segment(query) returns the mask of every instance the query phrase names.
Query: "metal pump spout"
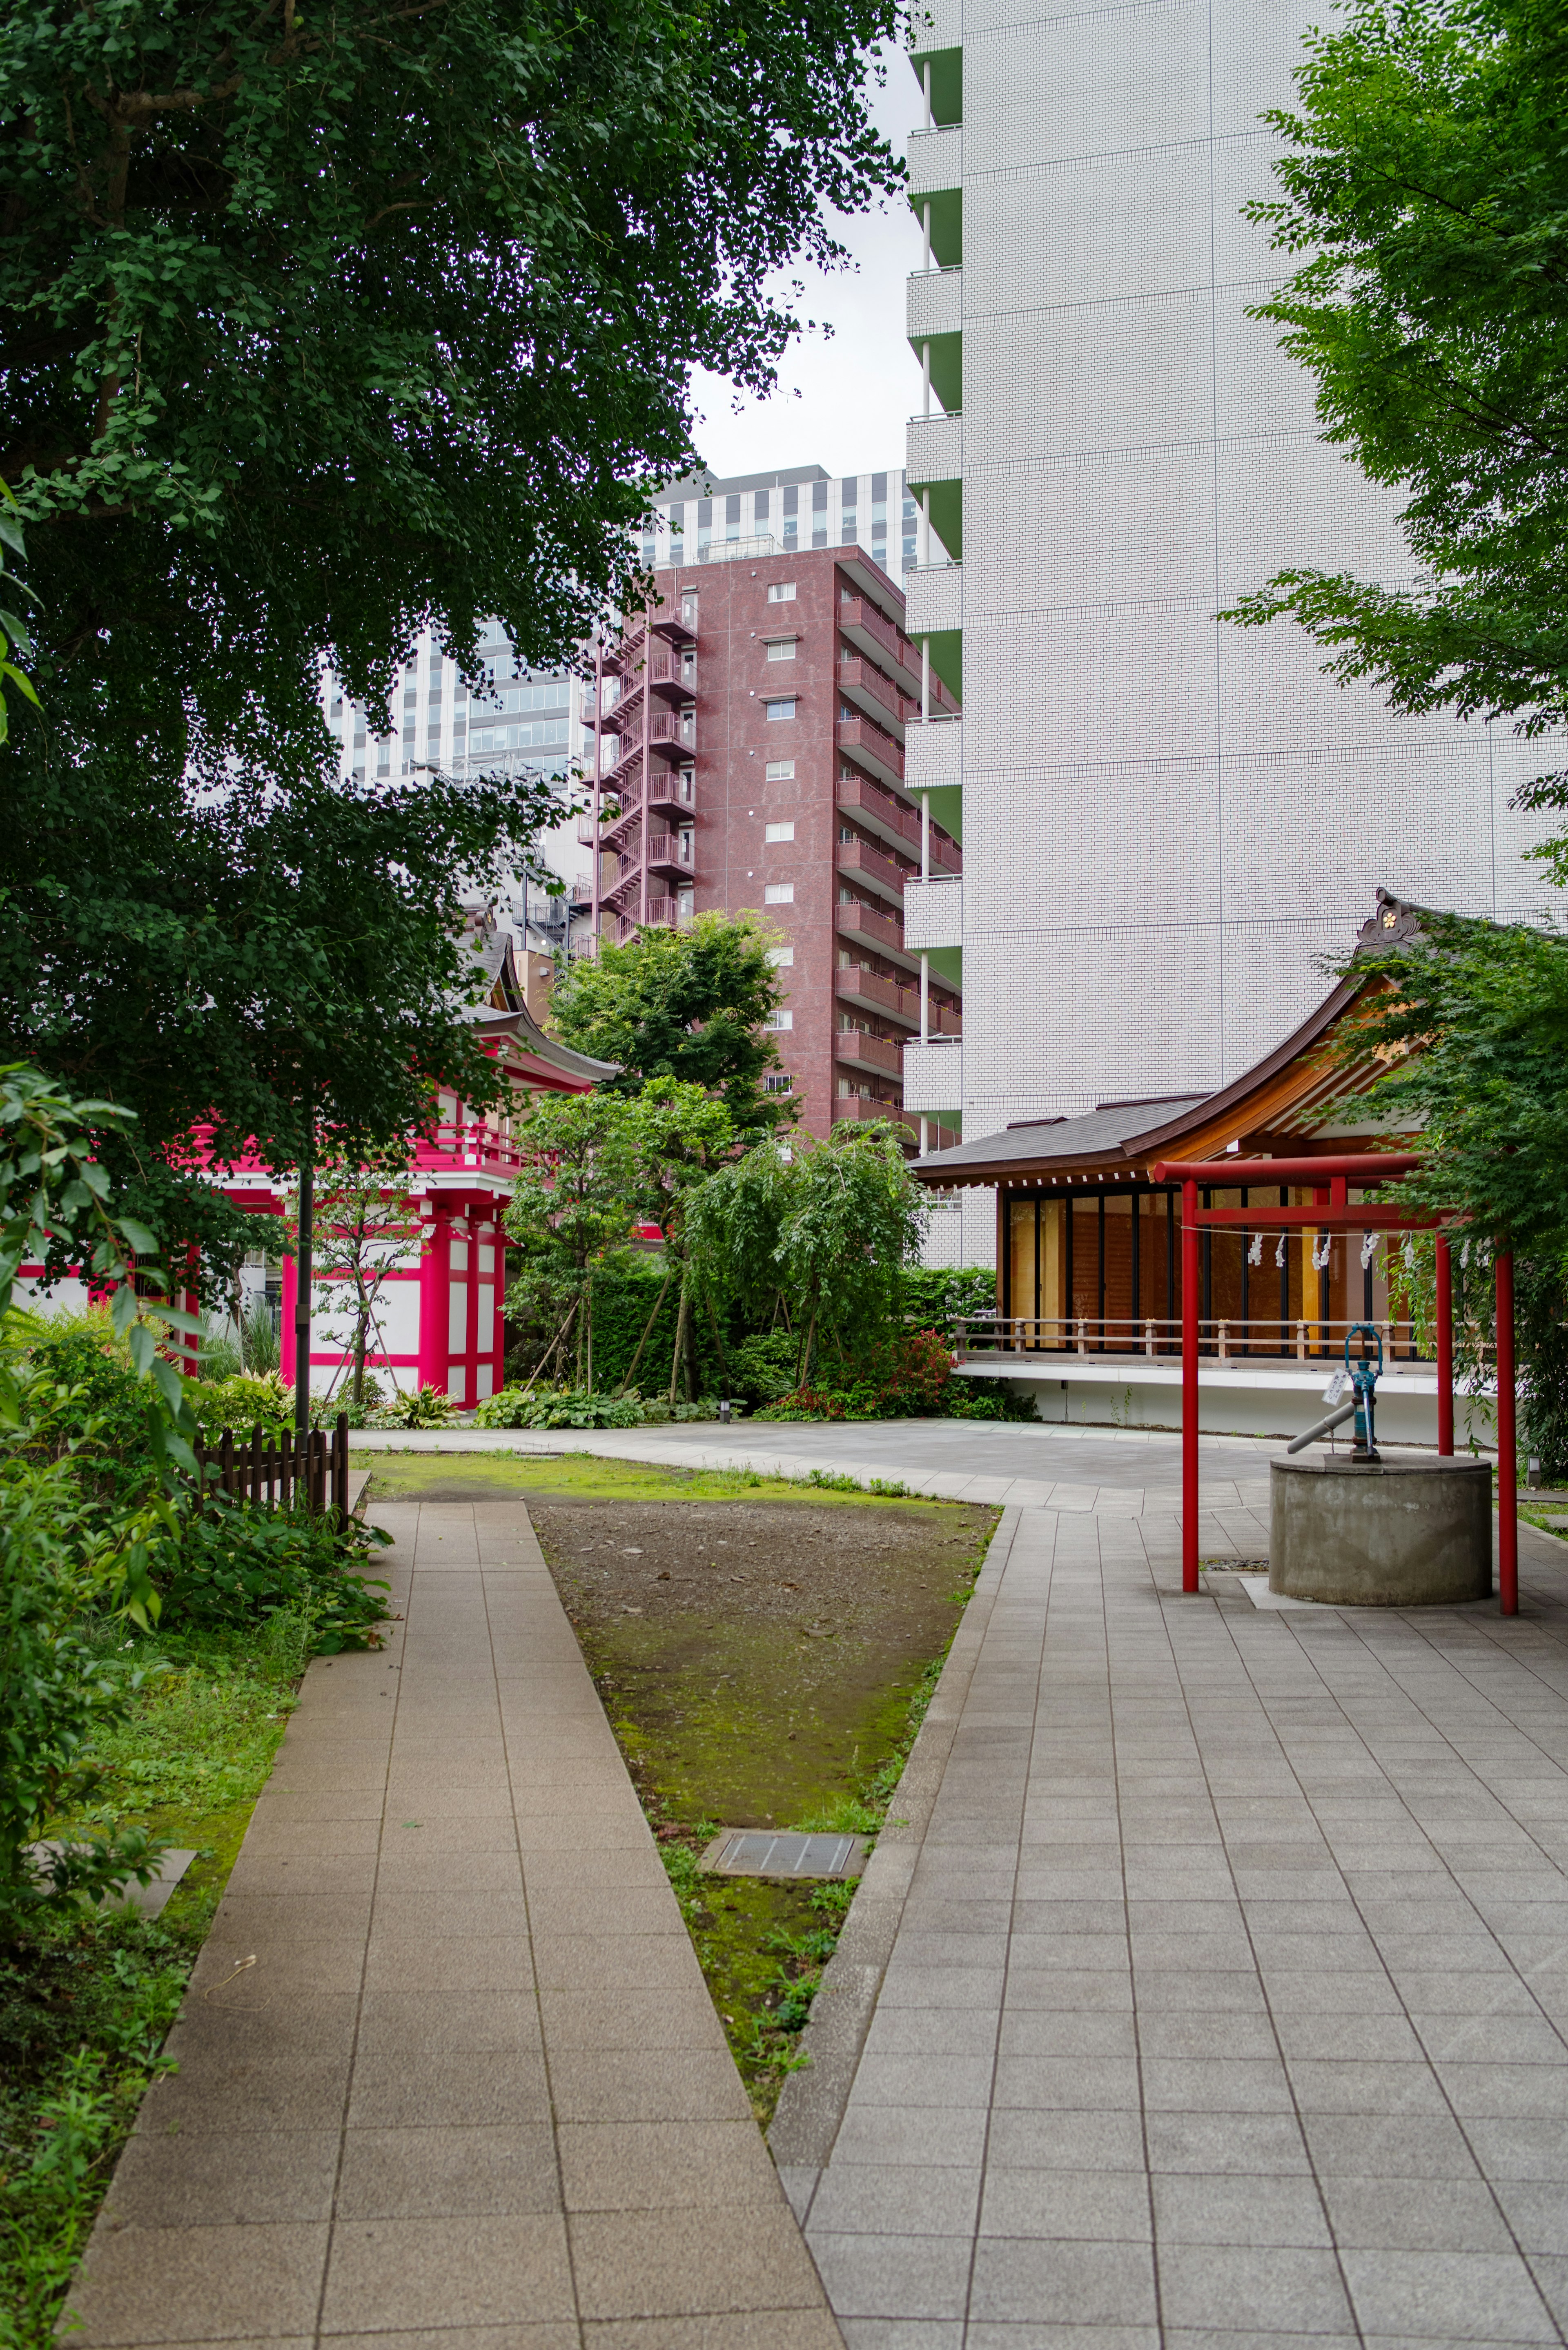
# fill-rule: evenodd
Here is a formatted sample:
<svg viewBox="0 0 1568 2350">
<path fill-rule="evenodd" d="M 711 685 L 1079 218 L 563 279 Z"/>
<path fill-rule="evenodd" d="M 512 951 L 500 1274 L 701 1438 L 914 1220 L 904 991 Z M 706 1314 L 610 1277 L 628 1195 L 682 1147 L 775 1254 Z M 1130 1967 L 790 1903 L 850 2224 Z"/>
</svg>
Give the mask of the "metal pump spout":
<svg viewBox="0 0 1568 2350">
<path fill-rule="evenodd" d="M 1383 1343 L 1381 1334 L 1372 1324 L 1362 1323 L 1352 1326 L 1345 1337 L 1345 1364 L 1350 1370 L 1355 1397 L 1355 1441 L 1352 1456 L 1353 1462 L 1373 1465 L 1381 1461 L 1375 1441 L 1375 1406 L 1376 1381 L 1383 1368 Z M 1351 1340 L 1357 1337 L 1370 1339 L 1376 1349 L 1376 1366 L 1375 1369 L 1365 1347 L 1353 1369 L 1350 1363 Z"/>
<path fill-rule="evenodd" d="M 1293 1456 L 1355 1417 L 1355 1440 L 1351 1457 L 1353 1464 L 1378 1465 L 1381 1458 L 1375 1442 L 1375 1400 L 1376 1381 L 1383 1367 L 1382 1336 L 1374 1325 L 1364 1323 L 1352 1326 L 1345 1338 L 1345 1369 L 1354 1391 L 1352 1399 L 1342 1404 L 1291 1441 L 1286 1451 Z M 1371 1337 L 1377 1350 L 1376 1369 L 1366 1351 L 1353 1366 L 1350 1359 L 1350 1341 L 1356 1336 Z"/>
</svg>

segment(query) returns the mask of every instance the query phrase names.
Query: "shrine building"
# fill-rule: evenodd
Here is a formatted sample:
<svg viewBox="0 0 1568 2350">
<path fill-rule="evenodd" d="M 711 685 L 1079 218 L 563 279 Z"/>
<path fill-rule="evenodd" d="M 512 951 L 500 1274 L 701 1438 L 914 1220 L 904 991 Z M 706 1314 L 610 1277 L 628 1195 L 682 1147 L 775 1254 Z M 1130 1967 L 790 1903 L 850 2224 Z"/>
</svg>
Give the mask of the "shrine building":
<svg viewBox="0 0 1568 2350">
<path fill-rule="evenodd" d="M 1375 1322 L 1383 1335 L 1386 1372 L 1378 1390 L 1378 1430 L 1392 1441 L 1435 1442 L 1438 1376 L 1396 1283 L 1393 1303 L 1374 1208 L 1365 1234 L 1270 1228 L 1269 1207 L 1328 1204 L 1329 1187 L 1269 1181 L 1269 1159 L 1407 1147 L 1408 1138 L 1365 1117 L 1359 1098 L 1380 1072 L 1376 1060 L 1347 1061 L 1337 1032 L 1372 980 L 1353 974 L 1337 984 L 1300 1027 L 1252 1069 L 1217 1092 L 1105 1101 L 1085 1116 L 1021 1123 L 914 1161 L 913 1173 L 932 1188 L 994 1188 L 998 1211 L 995 1315 L 955 1326 L 955 1340 L 966 1375 L 1006 1378 L 1048 1421 L 1168 1429 L 1179 1421 L 1182 1314 L 1179 1187 L 1152 1178 L 1158 1163 L 1235 1158 L 1236 1185 L 1202 1191 L 1203 1207 L 1258 1209 L 1257 1226 L 1203 1232 L 1199 1315 L 1201 1427 L 1210 1431 L 1279 1436 L 1307 1427 L 1352 1323 Z M 1376 912 L 1359 933 L 1358 950 L 1391 946 L 1416 931 L 1421 912 L 1379 889 Z M 1373 1187 L 1349 1187 L 1350 1206 Z"/>
</svg>

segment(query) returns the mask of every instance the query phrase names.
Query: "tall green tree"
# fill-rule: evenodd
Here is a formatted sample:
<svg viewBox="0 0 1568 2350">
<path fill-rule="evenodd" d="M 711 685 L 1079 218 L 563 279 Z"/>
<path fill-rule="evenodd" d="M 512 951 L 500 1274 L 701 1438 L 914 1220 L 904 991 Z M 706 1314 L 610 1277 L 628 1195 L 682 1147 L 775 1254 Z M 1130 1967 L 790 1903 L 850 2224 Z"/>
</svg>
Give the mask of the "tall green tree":
<svg viewBox="0 0 1568 2350">
<path fill-rule="evenodd" d="M 288 0 L 13 0 L 0 51 L 0 463 L 28 529 L 38 712 L 15 705 L 0 779 L 0 1047 L 140 1111 L 144 1162 L 116 1170 L 160 1191 L 166 1240 L 220 1243 L 223 1211 L 179 1175 L 181 1144 L 193 1118 L 287 1160 L 313 1118 L 357 1146 L 391 1141 L 441 1084 L 485 1097 L 462 1001 L 459 891 L 526 868 L 545 810 L 526 787 L 402 776 L 384 786 L 341 781 L 317 695 L 325 665 L 388 727 L 390 681 L 426 623 L 475 680 L 479 623 L 498 617 L 528 662 L 560 662 L 609 607 L 637 593 L 630 528 L 656 481 L 692 463 L 691 368 L 764 389 L 795 323 L 770 289 L 783 263 L 836 258 L 824 205 L 860 210 L 899 176 L 867 111 L 865 52 L 894 28 L 893 0 L 725 0 L 701 8 L 529 0 L 349 0 L 323 14 Z"/>
<path fill-rule="evenodd" d="M 1457 1330 L 1460 1369 L 1477 1392 L 1492 1373 L 1491 1253 L 1500 1245 L 1515 1253 L 1520 1370 L 1529 1441 L 1554 1481 L 1568 1476 L 1568 936 L 1449 916 L 1427 918 L 1420 934 L 1383 953 L 1358 957 L 1345 972 L 1372 979 L 1340 1049 L 1356 1062 L 1383 1067 L 1365 1099 L 1368 1113 L 1397 1130 L 1421 1133 L 1423 1164 L 1391 1193 L 1440 1213 L 1450 1225 L 1455 1259 Z M 1408 1270 L 1394 1259 L 1390 1276 L 1411 1291 L 1418 1314 L 1431 1312 L 1430 1243 L 1417 1243 Z"/>
<path fill-rule="evenodd" d="M 784 1297 L 797 1337 L 796 1383 L 810 1379 L 814 1364 L 826 1352 L 844 1361 L 900 1330 L 903 1267 L 917 1255 L 927 1212 L 923 1194 L 908 1170 L 900 1138 L 890 1125 L 835 1127 L 828 1139 L 805 1145 L 768 1140 L 716 1173 L 693 1196 L 687 1214 L 690 1246 L 696 1263 L 759 1318 L 775 1295 Z"/>
<path fill-rule="evenodd" d="M 1314 375 L 1323 431 L 1376 482 L 1399 493 L 1415 585 L 1402 588 L 1317 570 L 1283 571 L 1228 616 L 1251 626 L 1289 615 L 1325 650 L 1328 674 L 1380 686 L 1397 712 L 1511 719 L 1521 733 L 1538 736 L 1568 722 L 1568 23 L 1554 0 L 1358 0 L 1337 29 L 1309 35 L 1294 107 L 1266 117 L 1285 140 L 1279 200 L 1248 208 L 1299 265 L 1289 283 L 1251 314 L 1282 327 L 1282 344 Z M 1568 805 L 1568 775 L 1553 771 L 1526 788 L 1522 804 L 1553 809 Z M 1545 849 L 1563 873 L 1568 843 Z"/>
<path fill-rule="evenodd" d="M 602 945 L 597 957 L 573 962 L 552 994 L 552 1013 L 564 1039 L 581 1051 L 618 1063 L 622 1075 L 607 1082 L 611 1089 L 633 1097 L 649 1078 L 668 1077 L 702 1088 L 722 1099 L 738 1131 L 785 1126 L 798 1114 L 791 1096 L 765 1092 L 764 1078 L 780 1065 L 768 1021 L 784 1001 L 784 989 L 770 956 L 775 934 L 755 916 L 709 912 L 680 929 L 652 928 L 621 946 Z"/>
<path fill-rule="evenodd" d="M 578 1387 L 593 1386 L 593 1278 L 596 1267 L 631 1237 L 644 1185 L 637 1153 L 634 1107 L 619 1097 L 595 1090 L 583 1095 L 540 1096 L 516 1139 L 524 1162 L 504 1220 L 517 1267 L 507 1298 L 509 1311 L 548 1335 L 534 1376 L 574 1370 Z"/>
<path fill-rule="evenodd" d="M 558 658 L 629 576 L 627 534 L 653 483 L 692 455 L 688 369 L 700 363 L 761 390 L 797 324 L 768 286 L 782 264 L 839 258 L 822 205 L 858 211 L 901 175 L 868 117 L 865 53 L 897 26 L 890 0 L 719 0 L 696 13 L 671 1 L 558 0 L 347 0 L 328 12 L 243 0 L 12 0 L 0 54 L 1 148 L 0 468 L 34 523 L 47 654 L 87 676 L 140 680 L 139 726 L 247 733 L 263 709 L 287 725 L 316 656 L 329 658 L 355 693 L 384 687 L 399 652 L 425 618 L 472 655 L 475 621 L 498 614 L 528 658 Z"/>
<path fill-rule="evenodd" d="M 692 1205 L 714 1173 L 732 1159 L 736 1145 L 735 1126 L 726 1104 L 693 1084 L 659 1076 L 647 1083 L 631 1105 L 631 1132 L 646 1216 L 659 1223 L 663 1234 L 667 1275 L 623 1385 L 629 1388 L 670 1283 L 680 1284 L 669 1385 L 669 1402 L 673 1409 L 683 1376 L 689 1400 L 695 1400 L 699 1390 L 695 1328 L 698 1313 L 706 1314 L 722 1367 L 723 1347 L 712 1286 L 692 1258 L 688 1230 Z"/>
</svg>

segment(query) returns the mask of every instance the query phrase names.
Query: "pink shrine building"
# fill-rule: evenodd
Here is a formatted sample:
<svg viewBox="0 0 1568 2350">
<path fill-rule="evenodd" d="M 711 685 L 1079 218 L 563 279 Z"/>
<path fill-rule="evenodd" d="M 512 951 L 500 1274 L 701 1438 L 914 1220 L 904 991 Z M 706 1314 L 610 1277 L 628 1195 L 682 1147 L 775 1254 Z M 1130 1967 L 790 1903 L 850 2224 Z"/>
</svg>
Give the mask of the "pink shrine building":
<svg viewBox="0 0 1568 2350">
<path fill-rule="evenodd" d="M 463 1408 L 483 1401 L 504 1384 L 504 1239 L 501 1222 L 522 1161 L 514 1135 L 539 1092 L 587 1092 L 615 1067 L 572 1050 L 545 1034 L 527 1007 L 512 937 L 498 931 L 480 940 L 488 998 L 473 1016 L 482 1040 L 498 1057 L 513 1089 L 513 1107 L 479 1115 L 447 1093 L 441 1097 L 441 1120 L 431 1138 L 414 1143 L 404 1192 L 409 1216 L 408 1240 L 381 1282 L 377 1299 L 377 1344 L 367 1352 L 367 1369 L 402 1391 L 433 1386 Z M 309 1382 L 317 1390 L 340 1383 L 348 1359 L 332 1327 L 342 1313 L 341 1284 L 315 1282 Z M 213 1173 L 234 1205 L 280 1217 L 293 1191 L 269 1170 L 243 1163 Z M 281 1368 L 286 1382 L 295 1381 L 296 1264 L 287 1257 L 284 1263 Z"/>
</svg>

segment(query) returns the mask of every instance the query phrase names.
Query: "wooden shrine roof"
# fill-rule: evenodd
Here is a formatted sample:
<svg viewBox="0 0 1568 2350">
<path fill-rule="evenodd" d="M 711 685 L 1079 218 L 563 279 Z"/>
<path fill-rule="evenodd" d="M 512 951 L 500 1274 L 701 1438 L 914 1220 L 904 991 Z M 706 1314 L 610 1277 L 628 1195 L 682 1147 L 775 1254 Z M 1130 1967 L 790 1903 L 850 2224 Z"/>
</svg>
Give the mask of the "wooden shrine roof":
<svg viewBox="0 0 1568 2350">
<path fill-rule="evenodd" d="M 1146 1180 L 1151 1165 L 1163 1159 L 1207 1159 L 1234 1155 L 1238 1184 L 1266 1180 L 1267 1159 L 1343 1150 L 1350 1135 L 1372 1149 L 1397 1138 L 1357 1117 L 1359 1096 L 1381 1072 L 1374 1063 L 1350 1066 L 1328 1048 L 1331 1032 L 1369 983 L 1355 974 L 1338 983 L 1293 1033 L 1246 1074 L 1217 1091 L 1105 1102 L 1077 1117 L 1029 1121 L 914 1160 L 911 1171 L 931 1186 L 1026 1188 Z M 1417 929 L 1420 912 L 1379 889 L 1376 910 L 1358 936 L 1358 951 L 1395 943 Z M 1342 1098 L 1345 1108 L 1335 1116 L 1325 1105 Z"/>
</svg>

